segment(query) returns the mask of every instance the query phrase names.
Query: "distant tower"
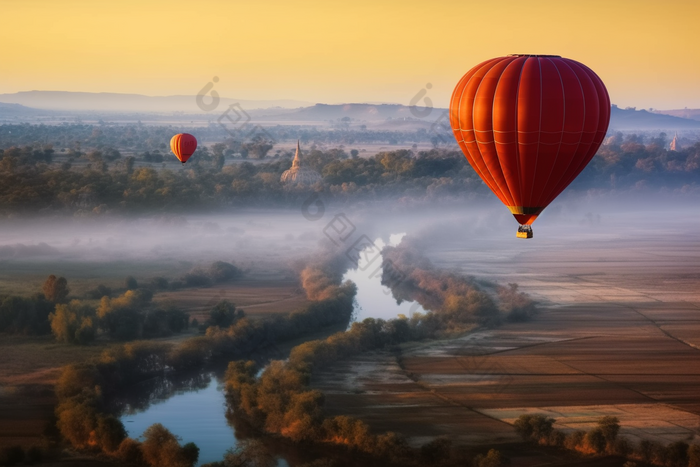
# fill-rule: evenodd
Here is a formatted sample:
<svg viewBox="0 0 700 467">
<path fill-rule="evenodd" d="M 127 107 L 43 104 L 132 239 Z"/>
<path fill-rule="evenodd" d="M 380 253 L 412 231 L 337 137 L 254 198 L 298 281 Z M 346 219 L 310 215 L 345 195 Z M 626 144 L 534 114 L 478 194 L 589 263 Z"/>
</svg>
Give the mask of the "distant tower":
<svg viewBox="0 0 700 467">
<path fill-rule="evenodd" d="M 313 170 L 302 166 L 303 159 L 300 148 L 299 140 L 298 139 L 295 157 L 291 168 L 283 173 L 280 179 L 281 182 L 288 185 L 312 185 L 322 180 L 322 176 Z"/>
<path fill-rule="evenodd" d="M 670 144 L 670 150 L 673 151 L 677 151 L 681 149 L 680 145 L 678 142 L 677 131 L 674 135 L 674 137 Z"/>
</svg>

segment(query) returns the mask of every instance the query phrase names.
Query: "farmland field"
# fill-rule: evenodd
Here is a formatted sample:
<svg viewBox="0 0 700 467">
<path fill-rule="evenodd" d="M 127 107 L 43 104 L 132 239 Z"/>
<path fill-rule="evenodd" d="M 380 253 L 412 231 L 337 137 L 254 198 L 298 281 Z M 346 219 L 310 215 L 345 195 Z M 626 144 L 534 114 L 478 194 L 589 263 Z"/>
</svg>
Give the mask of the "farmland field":
<svg viewBox="0 0 700 467">
<path fill-rule="evenodd" d="M 574 235 L 567 241 L 555 234 L 542 245 L 535 242 L 516 247 L 485 249 L 483 244 L 470 244 L 461 239 L 430 242 L 426 253 L 437 266 L 456 269 L 501 283 L 514 282 L 541 302 L 541 311 L 533 320 L 523 323 L 507 323 L 491 329 L 481 329 L 457 338 L 404 346 L 400 352 L 367 354 L 341 363 L 317 377 L 313 385 L 326 393 L 329 412 L 357 416 L 370 423 L 374 430 L 404 432 L 415 446 L 441 434 L 470 445 L 517 442 L 511 423 L 522 413 L 544 413 L 558 420 L 555 426 L 565 431 L 591 428 L 602 415 L 615 415 L 621 420 L 622 434 L 635 442 L 642 438 L 667 443 L 680 440 L 696 443 L 700 436 L 700 243 L 678 224 L 659 234 L 630 229 L 624 234 L 607 237 L 599 229 L 585 235 Z"/>
</svg>

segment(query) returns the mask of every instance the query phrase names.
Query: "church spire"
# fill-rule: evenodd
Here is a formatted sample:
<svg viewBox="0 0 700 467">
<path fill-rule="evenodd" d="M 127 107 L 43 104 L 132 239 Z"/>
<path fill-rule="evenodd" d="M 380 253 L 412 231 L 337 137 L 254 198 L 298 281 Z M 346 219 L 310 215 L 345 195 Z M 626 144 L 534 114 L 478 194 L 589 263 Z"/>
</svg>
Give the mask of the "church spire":
<svg viewBox="0 0 700 467">
<path fill-rule="evenodd" d="M 300 167 L 301 159 L 302 159 L 299 140 L 298 138 L 296 152 L 293 161 L 292 167 Z"/>
<path fill-rule="evenodd" d="M 679 151 L 680 149 L 680 144 L 678 143 L 678 139 L 677 132 L 676 132 L 673 139 L 670 144 L 670 150 L 673 151 Z"/>
</svg>

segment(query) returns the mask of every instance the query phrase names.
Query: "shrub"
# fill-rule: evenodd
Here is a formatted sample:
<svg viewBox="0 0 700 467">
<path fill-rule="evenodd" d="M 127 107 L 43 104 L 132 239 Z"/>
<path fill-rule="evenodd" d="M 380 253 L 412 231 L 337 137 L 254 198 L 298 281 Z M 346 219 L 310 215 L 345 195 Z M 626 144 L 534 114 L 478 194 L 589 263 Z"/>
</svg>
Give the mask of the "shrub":
<svg viewBox="0 0 700 467">
<path fill-rule="evenodd" d="M 144 462 L 143 454 L 141 450 L 141 444 L 136 440 L 129 438 L 125 438 L 121 443 L 115 455 L 120 460 L 128 464 L 139 465 L 143 464 Z"/>
<path fill-rule="evenodd" d="M 199 268 L 195 268 L 189 272 L 184 275 L 181 279 L 187 287 L 206 287 L 211 285 L 211 280 L 208 274 Z"/>
<path fill-rule="evenodd" d="M 260 440 L 252 439 L 244 439 L 239 441 L 235 449 L 229 450 L 225 456 L 224 461 L 222 465 L 226 467 L 232 466 L 271 467 L 277 465 L 275 457 Z"/>
<path fill-rule="evenodd" d="M 136 279 L 132 276 L 127 276 L 125 279 L 124 285 L 127 291 L 128 290 L 134 290 L 138 288 L 138 283 Z"/>
<path fill-rule="evenodd" d="M 169 288 L 169 284 L 167 279 L 163 277 L 155 277 L 151 279 L 150 284 L 150 288 L 154 289 L 155 290 L 166 290 Z"/>
<path fill-rule="evenodd" d="M 88 394 L 88 401 L 84 397 L 70 399 L 59 404 L 56 410 L 58 418 L 57 425 L 62 435 L 76 448 L 83 449 L 92 446 L 97 445 L 97 441 L 92 437 L 97 427 L 97 417 L 96 400 L 92 398 Z"/>
<path fill-rule="evenodd" d="M 232 325 L 235 321 L 244 317 L 244 312 L 241 310 L 236 311 L 235 305 L 227 300 L 222 300 L 215 305 L 210 311 L 208 324 L 214 326 L 218 326 L 223 328 Z"/>
<path fill-rule="evenodd" d="M 143 329 L 143 324 L 144 316 L 143 309 L 149 307 L 153 296 L 152 291 L 145 289 L 137 289 L 135 290 L 129 290 L 122 295 L 114 298 L 106 297 L 102 297 L 99 307 L 97 309 L 97 317 L 99 318 L 100 326 L 112 336 L 122 340 L 130 340 L 141 336 Z"/>
<path fill-rule="evenodd" d="M 521 322 L 530 320 L 537 311 L 536 305 L 529 295 L 518 290 L 518 284 L 513 283 L 509 283 L 507 287 L 498 287 L 498 293 L 499 303 L 502 310 L 506 314 L 507 320 L 515 322 Z"/>
<path fill-rule="evenodd" d="M 595 452 L 599 454 L 604 453 L 607 445 L 607 442 L 602 429 L 597 427 L 586 433 L 585 439 L 587 446 Z"/>
<path fill-rule="evenodd" d="M 111 415 L 97 417 L 97 426 L 95 432 L 96 441 L 99 447 L 104 451 L 110 453 L 117 451 L 127 435 L 125 428 L 120 420 Z"/>
<path fill-rule="evenodd" d="M 378 436 L 377 435 L 375 451 L 377 455 L 390 461 L 391 462 L 400 463 L 402 459 L 406 458 L 411 455 L 411 450 L 405 438 L 393 432 L 388 432 Z"/>
<path fill-rule="evenodd" d="M 237 279 L 242 275 L 242 271 L 238 268 L 232 264 L 226 262 L 220 261 L 212 263 L 209 269 L 209 276 L 213 282 L 218 283 L 225 282 L 231 280 Z"/>
<path fill-rule="evenodd" d="M 610 446 L 612 453 L 623 457 L 627 457 L 632 451 L 632 448 L 628 440 L 622 437 L 618 437 L 613 443 L 612 446 Z"/>
<path fill-rule="evenodd" d="M 77 300 L 73 300 L 68 304 L 57 304 L 54 313 L 49 314 L 49 320 L 51 325 L 51 329 L 57 341 L 83 345 L 93 341 L 95 337 L 95 310 L 91 307 Z"/>
<path fill-rule="evenodd" d="M 523 414 L 515 421 L 514 426 L 516 432 L 522 436 L 524 440 L 533 440 L 535 441 L 548 440 L 552 434 L 555 420 L 546 416 L 537 414 Z"/>
<path fill-rule="evenodd" d="M 141 445 L 141 449 L 145 461 L 153 467 L 159 467 L 163 466 L 174 467 L 191 467 L 197 460 L 199 450 L 193 443 L 189 443 L 187 450 L 180 446 L 178 438 L 174 435 L 161 424 L 157 423 L 147 428 L 143 435 L 144 440 Z"/>
<path fill-rule="evenodd" d="M 108 287 L 100 283 L 96 288 L 91 290 L 87 292 L 86 296 L 91 299 L 100 299 L 105 296 L 111 296 L 112 292 L 111 288 Z"/>
<path fill-rule="evenodd" d="M 700 445 L 694 444 L 689 447 L 688 452 L 688 467 L 700 467 Z"/>
<path fill-rule="evenodd" d="M 211 340 L 205 337 L 201 336 L 188 339 L 178 346 L 173 349 L 169 354 L 168 360 L 168 364 L 177 370 L 181 370 L 197 368 L 201 367 L 211 355 L 212 349 Z"/>
<path fill-rule="evenodd" d="M 549 441 L 550 444 L 554 446 L 560 447 L 564 447 L 565 445 L 566 437 L 565 433 L 562 432 L 557 430 L 554 430 L 551 435 Z"/>
<path fill-rule="evenodd" d="M 586 432 L 578 430 L 573 432 L 566 436 L 565 440 L 564 445 L 567 449 L 574 450 L 581 448 L 584 442 L 586 436 Z"/>
<path fill-rule="evenodd" d="M 189 316 L 181 310 L 174 307 L 170 307 L 165 309 L 153 309 L 146 312 L 143 317 L 143 335 L 147 337 L 168 336 L 174 333 L 179 333 L 188 327 Z"/>
<path fill-rule="evenodd" d="M 638 448 L 639 455 L 642 461 L 646 464 L 650 464 L 653 460 L 655 452 L 655 444 L 648 440 L 642 440 Z"/>
<path fill-rule="evenodd" d="M 451 457 L 452 442 L 448 439 L 444 438 L 436 438 L 436 439 L 421 446 L 420 451 L 421 460 L 426 464 L 430 465 L 441 462 Z"/>
<path fill-rule="evenodd" d="M 689 455 L 689 445 L 682 441 L 677 441 L 667 446 L 666 450 L 667 452 L 667 464 L 670 467 L 685 467 L 688 465 Z"/>
<path fill-rule="evenodd" d="M 480 455 L 476 456 L 473 462 L 474 467 L 502 467 L 506 463 L 501 453 L 497 450 L 491 448 L 486 455 Z"/>
<path fill-rule="evenodd" d="M 611 416 L 605 416 L 598 420 L 598 425 L 608 445 L 613 446 L 618 434 L 620 429 L 619 420 L 617 417 Z"/>
<path fill-rule="evenodd" d="M 199 458 L 199 454 L 200 450 L 196 444 L 191 442 L 185 444 L 182 448 L 182 456 L 187 463 L 188 461 L 190 465 L 196 464 Z"/>
<path fill-rule="evenodd" d="M 59 303 L 65 300 L 70 291 L 67 285 L 67 280 L 63 277 L 58 278 L 54 275 L 50 275 L 45 282 L 42 289 L 46 299 L 55 303 Z"/>
<path fill-rule="evenodd" d="M 663 466 L 668 465 L 669 453 L 668 449 L 665 446 L 658 444 L 654 444 L 654 450 L 653 463 Z"/>
</svg>

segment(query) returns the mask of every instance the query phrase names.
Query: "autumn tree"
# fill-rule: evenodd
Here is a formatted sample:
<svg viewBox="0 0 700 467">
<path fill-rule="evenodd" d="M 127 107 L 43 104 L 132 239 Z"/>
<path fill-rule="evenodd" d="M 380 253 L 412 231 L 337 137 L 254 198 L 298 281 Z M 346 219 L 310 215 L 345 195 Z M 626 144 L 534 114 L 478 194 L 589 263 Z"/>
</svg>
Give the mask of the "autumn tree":
<svg viewBox="0 0 700 467">
<path fill-rule="evenodd" d="M 618 435 L 620 429 L 619 418 L 612 416 L 605 416 L 598 420 L 598 426 L 601 430 L 604 437 L 609 445 L 613 445 Z"/>
<path fill-rule="evenodd" d="M 124 284 L 126 289 L 129 290 L 134 290 L 138 288 L 138 283 L 136 279 L 132 276 L 126 276 Z"/>
<path fill-rule="evenodd" d="M 474 467 L 501 467 L 506 464 L 505 460 L 502 455 L 499 451 L 495 449 L 490 449 L 486 455 L 481 454 L 476 456 L 473 463 Z"/>
<path fill-rule="evenodd" d="M 221 300 L 210 310 L 208 323 L 213 326 L 218 326 L 223 328 L 231 325 L 238 319 L 242 318 L 244 315 L 243 310 L 236 310 L 236 305 L 226 300 Z"/>
<path fill-rule="evenodd" d="M 225 282 L 231 280 L 236 279 L 242 275 L 242 271 L 237 267 L 230 263 L 225 262 L 221 261 L 216 262 L 212 263 L 209 269 L 209 275 L 212 281 L 217 283 L 221 282 Z"/>
<path fill-rule="evenodd" d="M 55 303 L 59 303 L 65 300 L 70 291 L 67 285 L 67 280 L 63 277 L 58 278 L 54 275 L 50 275 L 44 283 L 42 290 L 46 299 Z"/>
<path fill-rule="evenodd" d="M 689 447 L 688 452 L 688 467 L 700 467 L 700 445 L 694 444 Z"/>
<path fill-rule="evenodd" d="M 257 135 L 251 140 L 242 144 L 241 147 L 241 152 L 245 151 L 246 155 L 250 155 L 257 159 L 261 159 L 265 158 L 267 154 L 273 147 L 273 141 L 270 140 L 261 135 Z"/>
<path fill-rule="evenodd" d="M 228 451 L 224 458 L 223 466 L 228 467 L 272 467 L 277 465 L 275 457 L 264 444 L 262 441 L 254 439 L 244 439 L 239 441 L 236 447 Z"/>
<path fill-rule="evenodd" d="M 83 345 L 93 341 L 95 337 L 96 328 L 95 311 L 88 305 L 84 304 L 78 300 L 73 300 L 68 304 L 57 304 L 54 312 L 49 315 L 51 329 L 57 341 Z"/>
<path fill-rule="evenodd" d="M 596 427 L 586 433 L 585 437 L 585 441 L 589 448 L 590 448 L 595 452 L 599 454 L 604 453 L 607 445 L 606 439 L 602 429 L 600 427 Z"/>
<path fill-rule="evenodd" d="M 152 467 L 190 467 L 194 465 L 198 457 L 198 449 L 195 451 L 191 445 L 186 449 L 180 446 L 178 437 L 174 435 L 166 428 L 162 424 L 156 423 L 147 428 L 143 435 L 144 440 L 142 443 L 141 448 L 145 462 Z"/>
<path fill-rule="evenodd" d="M 553 431 L 553 425 L 555 420 L 540 414 L 523 414 L 515 421 L 514 426 L 516 432 L 522 436 L 524 440 L 532 440 L 536 441 L 545 440 L 549 438 Z"/>
<path fill-rule="evenodd" d="M 423 445 L 420 449 L 420 456 L 425 465 L 432 465 L 448 459 L 451 457 L 452 442 L 446 438 L 440 437 Z"/>
<path fill-rule="evenodd" d="M 672 443 L 666 447 L 667 455 L 667 464 L 670 467 L 686 467 L 689 463 L 689 445 L 683 441 L 677 441 Z"/>
<path fill-rule="evenodd" d="M 94 432 L 94 442 L 104 451 L 110 453 L 116 452 L 127 435 L 126 431 L 121 421 L 112 415 L 97 415 L 97 421 L 96 428 Z"/>
</svg>

